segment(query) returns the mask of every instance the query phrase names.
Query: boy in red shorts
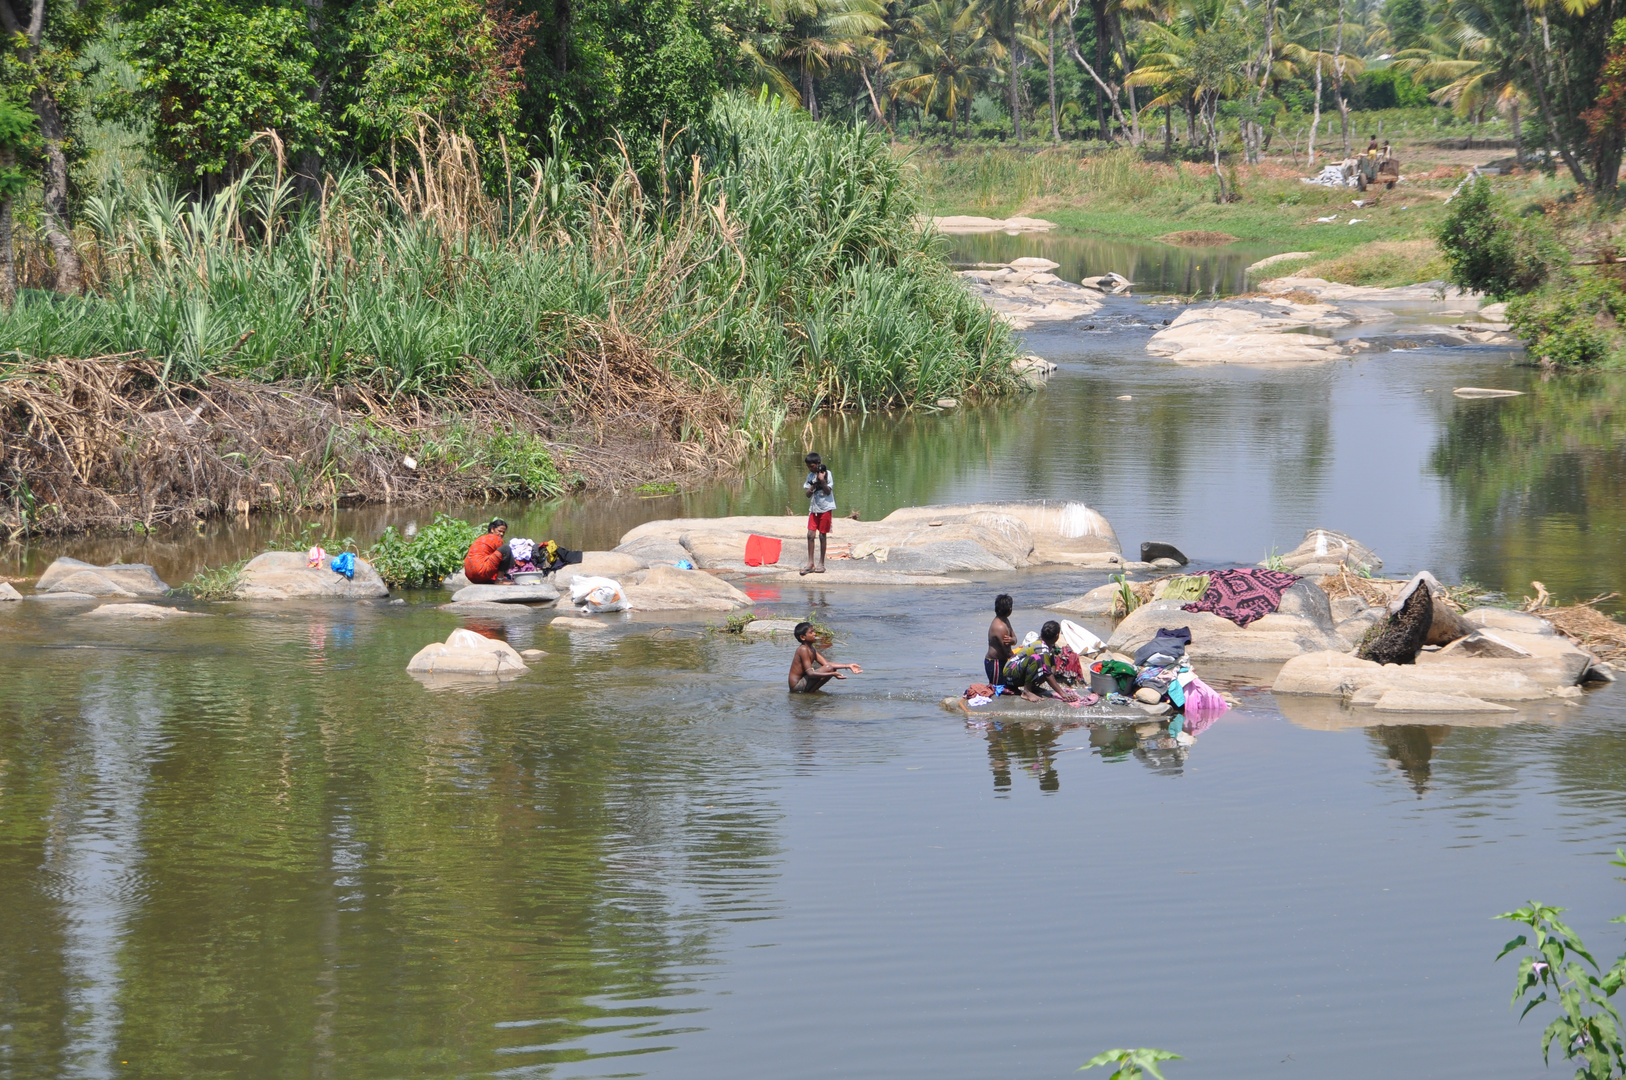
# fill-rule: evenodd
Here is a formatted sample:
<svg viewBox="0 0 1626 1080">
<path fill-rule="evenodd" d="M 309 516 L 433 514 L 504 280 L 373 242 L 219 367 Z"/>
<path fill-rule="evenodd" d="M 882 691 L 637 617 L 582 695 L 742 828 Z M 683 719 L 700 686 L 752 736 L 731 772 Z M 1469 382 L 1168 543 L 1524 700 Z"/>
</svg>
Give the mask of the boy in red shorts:
<svg viewBox="0 0 1626 1080">
<path fill-rule="evenodd" d="M 828 539 L 836 506 L 830 473 L 817 452 L 810 452 L 803 459 L 809 471 L 803 486 L 805 494 L 810 499 L 807 537 L 808 549 L 808 563 L 799 574 L 825 573 L 825 559 Z M 818 542 L 817 564 L 814 560 L 815 536 Z"/>
</svg>

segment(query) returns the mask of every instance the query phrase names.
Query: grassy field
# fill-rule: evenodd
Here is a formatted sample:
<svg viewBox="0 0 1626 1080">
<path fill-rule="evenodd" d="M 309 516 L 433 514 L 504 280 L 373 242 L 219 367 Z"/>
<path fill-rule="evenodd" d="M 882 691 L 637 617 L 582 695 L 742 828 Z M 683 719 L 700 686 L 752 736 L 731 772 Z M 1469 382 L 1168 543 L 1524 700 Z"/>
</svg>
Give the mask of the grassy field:
<svg viewBox="0 0 1626 1080">
<path fill-rule="evenodd" d="M 1137 240 L 1163 240 L 1183 232 L 1223 233 L 1240 240 L 1310 253 L 1311 258 L 1278 264 L 1280 273 L 1303 271 L 1356 285 L 1399 285 L 1442 278 L 1445 268 L 1432 239 L 1445 213 L 1445 202 L 1472 161 L 1482 163 L 1505 156 L 1508 151 L 1444 149 L 1422 143 L 1397 145 L 1405 180 L 1391 191 L 1359 191 L 1301 183 L 1306 169 L 1281 156 L 1254 166 L 1225 166 L 1227 183 L 1238 198 L 1220 204 L 1213 165 L 1161 161 L 1125 147 L 1081 157 L 1074 148 L 979 148 L 950 151 L 942 147 L 900 147 L 898 153 L 921 177 L 926 207 L 934 214 L 1025 215 L 1043 217 L 1069 230 Z M 1565 179 L 1527 172 L 1497 182 L 1517 202 L 1557 199 L 1572 187 Z"/>
</svg>

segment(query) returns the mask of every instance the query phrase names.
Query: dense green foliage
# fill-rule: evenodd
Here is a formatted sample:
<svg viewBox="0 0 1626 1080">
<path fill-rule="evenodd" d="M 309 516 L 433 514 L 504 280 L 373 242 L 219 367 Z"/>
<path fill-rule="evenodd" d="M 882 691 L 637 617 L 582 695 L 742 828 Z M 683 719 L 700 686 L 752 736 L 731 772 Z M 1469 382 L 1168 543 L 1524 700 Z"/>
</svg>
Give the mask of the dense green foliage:
<svg viewBox="0 0 1626 1080">
<path fill-rule="evenodd" d="M 1590 269 L 1577 267 L 1554 282 L 1529 294 L 1518 296 L 1508 305 L 1509 321 L 1527 343 L 1531 355 L 1545 362 L 1567 366 L 1581 366 L 1626 363 L 1626 283 L 1621 280 L 1617 267 L 1609 266 Z"/>
<path fill-rule="evenodd" d="M 460 571 L 470 546 L 484 531 L 481 527 L 442 513 L 436 515 L 434 521 L 409 537 L 403 535 L 390 525 L 364 555 L 385 581 L 393 587 L 436 586 L 445 578 Z"/>
<path fill-rule="evenodd" d="M 1550 244 L 1543 244 L 1538 231 L 1512 219 L 1505 211 L 1505 202 L 1494 194 L 1488 179 L 1481 177 L 1468 184 L 1454 200 L 1438 234 L 1438 243 L 1450 268 L 1450 281 L 1461 289 L 1485 293 L 1500 301 L 1538 286 L 1547 276 L 1549 268 L 1544 256 L 1549 254 Z"/>
<path fill-rule="evenodd" d="M 301 206 L 265 172 L 193 204 L 158 185 L 115 192 L 90 206 L 108 275 L 100 293 L 57 302 L 23 301 L 0 327 L 0 349 L 37 357 L 146 351 L 183 376 L 221 370 L 255 378 L 367 384 L 389 394 L 442 393 L 488 377 L 523 390 L 615 394 L 611 378 L 637 378 L 640 363 L 655 365 L 700 388 L 724 380 L 732 397 L 758 413 L 740 422 L 762 436 L 789 405 L 875 408 L 1010 387 L 1013 350 L 1006 328 L 962 289 L 915 220 L 917 200 L 883 141 L 865 130 L 818 124 L 787 108 L 725 98 L 693 148 L 711 170 L 677 176 L 668 201 L 643 199 L 632 174 L 605 174 L 595 187 L 555 158 L 514 179 L 514 202 L 482 195 L 472 154 L 462 143 L 444 143 L 412 166 L 441 199 L 426 201 L 425 188 L 372 182 L 353 172 L 331 179 L 320 212 Z M 491 452 L 515 478 L 496 490 L 535 491 L 558 486 L 551 464 L 513 447 Z"/>
</svg>

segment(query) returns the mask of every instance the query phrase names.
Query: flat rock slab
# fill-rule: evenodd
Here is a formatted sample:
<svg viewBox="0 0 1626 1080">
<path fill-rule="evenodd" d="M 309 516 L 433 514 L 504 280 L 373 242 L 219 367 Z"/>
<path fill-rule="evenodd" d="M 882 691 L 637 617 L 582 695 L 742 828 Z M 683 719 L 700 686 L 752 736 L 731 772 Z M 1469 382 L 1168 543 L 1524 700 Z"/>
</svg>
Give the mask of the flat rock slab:
<svg viewBox="0 0 1626 1080">
<path fill-rule="evenodd" d="M 573 631 L 601 632 L 609 629 L 608 624 L 595 619 L 570 616 L 558 616 L 553 619 L 549 625 L 564 630 Z"/>
<path fill-rule="evenodd" d="M 790 634 L 799 623 L 795 620 L 755 620 L 747 624 L 742 631 L 746 636 L 766 636 L 778 633 Z"/>
<path fill-rule="evenodd" d="M 1471 659 L 1408 665 L 1382 665 L 1339 651 L 1322 651 L 1289 658 L 1275 678 L 1272 687 L 1275 694 L 1340 697 L 1360 703 L 1373 703 L 1390 690 L 1468 697 L 1501 702 L 1530 702 L 1550 699 L 1549 689 L 1535 675 L 1550 679 L 1556 674 L 1530 661 L 1507 661 Z"/>
<path fill-rule="evenodd" d="M 309 567 L 304 552 L 265 552 L 251 560 L 240 572 L 234 597 L 244 600 L 331 599 L 354 600 L 388 597 L 388 589 L 374 568 L 363 559 L 356 558 L 354 579 L 348 579 L 330 569 L 331 557 L 315 567 Z"/>
<path fill-rule="evenodd" d="M 902 570 L 894 570 L 867 560 L 839 560 L 827 564 L 826 572 L 801 575 L 795 569 L 749 574 L 749 582 L 785 584 L 800 582 L 810 585 L 904 585 L 963 586 L 969 584 L 965 579 L 930 573 L 912 573 Z"/>
<path fill-rule="evenodd" d="M 528 584 L 490 585 L 484 584 L 468 585 L 454 593 L 452 599 L 454 603 L 482 602 L 502 604 L 535 604 L 556 602 L 560 596 L 559 588 L 550 583 Z"/>
<path fill-rule="evenodd" d="M 95 601 L 105 598 L 99 596 L 76 592 L 54 592 L 52 593 L 37 593 L 29 594 L 25 599 L 36 601 Z"/>
<path fill-rule="evenodd" d="M 997 219 L 980 216 L 958 215 L 933 217 L 930 222 L 940 232 L 950 235 L 963 235 L 1000 232 L 1011 234 L 1048 231 L 1057 227 L 1056 223 L 1042 219 L 1020 216 L 1004 219 Z"/>
<path fill-rule="evenodd" d="M 1469 387 L 1458 387 L 1453 390 L 1453 394 L 1458 397 L 1471 399 L 1512 397 L 1525 396 L 1522 391 L 1504 389 Z"/>
<path fill-rule="evenodd" d="M 633 611 L 648 611 L 729 612 L 751 606 L 751 598 L 728 582 L 701 570 L 684 570 L 668 566 L 652 566 L 640 584 L 624 586 L 623 591 Z"/>
<path fill-rule="evenodd" d="M 1037 323 L 1067 321 L 1094 315 L 1103 305 L 1099 294 L 1081 285 L 1066 281 L 1047 271 L 1013 266 L 995 270 L 971 270 L 958 273 L 969 291 L 1014 329 L 1026 329 Z"/>
<path fill-rule="evenodd" d="M 130 603 L 104 604 L 88 612 L 81 613 L 78 618 L 98 618 L 109 620 L 159 621 L 177 618 L 208 617 L 207 613 L 187 611 L 175 608 L 136 602 Z"/>
<path fill-rule="evenodd" d="M 170 591 L 168 585 L 159 579 L 152 566 L 145 564 L 118 564 L 99 566 L 63 556 L 54 561 L 41 576 L 35 588 L 42 593 L 76 593 L 102 597 L 149 597 L 164 596 Z"/>
<path fill-rule="evenodd" d="M 504 604 L 487 601 L 454 602 L 438 605 L 439 610 L 466 615 L 483 615 L 505 617 L 529 617 L 536 613 L 534 609 L 525 605 Z"/>
<path fill-rule="evenodd" d="M 1517 711 L 1514 707 L 1464 695 L 1432 693 L 1391 689 L 1383 692 L 1372 707 L 1377 711 L 1391 713 L 1417 713 L 1440 714 L 1469 713 L 1511 713 Z"/>
<path fill-rule="evenodd" d="M 1223 364 L 1290 364 L 1337 359 L 1351 354 L 1351 347 L 1328 336 L 1316 336 L 1308 331 L 1329 332 L 1358 322 L 1356 315 L 1325 303 L 1302 304 L 1251 298 L 1226 300 L 1188 308 L 1168 326 L 1156 332 L 1144 347 L 1149 354 L 1170 357 L 1184 363 Z"/>
</svg>

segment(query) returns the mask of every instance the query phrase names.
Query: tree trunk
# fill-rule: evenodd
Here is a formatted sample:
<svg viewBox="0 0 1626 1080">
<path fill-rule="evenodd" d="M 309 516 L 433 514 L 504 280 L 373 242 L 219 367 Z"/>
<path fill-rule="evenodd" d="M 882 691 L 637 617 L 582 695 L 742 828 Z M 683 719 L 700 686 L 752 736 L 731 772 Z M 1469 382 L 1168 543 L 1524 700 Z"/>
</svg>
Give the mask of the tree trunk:
<svg viewBox="0 0 1626 1080">
<path fill-rule="evenodd" d="M 1313 171 L 1315 167 L 1315 145 L 1321 114 L 1321 104 L 1323 89 L 1322 75 L 1323 63 L 1321 31 L 1318 27 L 1317 43 L 1313 118 L 1307 145 L 1308 168 Z"/>
<path fill-rule="evenodd" d="M 15 257 L 12 234 L 12 214 L 13 198 L 10 194 L 0 197 L 0 307 L 9 311 L 15 299 L 16 289 Z M 15 155 L 11 150 L 0 149 L 0 175 L 15 167 Z"/>
<path fill-rule="evenodd" d="M 1352 153 L 1349 111 L 1343 92 L 1344 70 L 1343 47 L 1345 20 L 1345 0 L 1339 0 L 1338 13 L 1338 24 L 1334 51 L 1335 81 L 1334 93 L 1336 105 L 1340 114 L 1344 157 L 1349 158 Z"/>
<path fill-rule="evenodd" d="M 1015 141 L 1020 145 L 1023 140 L 1023 133 L 1021 117 L 1021 106 L 1018 82 L 1018 76 L 1020 67 L 1017 37 L 1017 22 L 1014 13 L 1010 30 L 1009 55 L 1010 103 Z"/>
<path fill-rule="evenodd" d="M 1102 141 L 1109 141 L 1110 137 L 1102 107 L 1102 101 L 1110 102 L 1111 111 L 1122 127 L 1127 128 L 1122 116 L 1117 97 L 1116 87 L 1107 85 L 1097 68 L 1093 67 L 1083 57 L 1076 40 L 1076 34 L 1072 31 L 1071 15 L 1076 9 L 1076 5 L 1069 8 L 1068 53 L 1085 71 L 1097 86 L 1097 100 L 1098 124 Z M 1092 0 L 1092 7 L 1098 2 L 1105 0 Z M 1098 53 L 1100 44 L 1098 39 Z"/>
<path fill-rule="evenodd" d="M 43 222 L 46 238 L 54 253 L 56 262 L 56 291 L 77 294 L 82 289 L 82 265 L 72 237 L 72 226 L 69 211 L 69 172 L 63 145 L 66 139 L 65 127 L 54 97 L 42 90 L 36 90 L 32 98 L 45 151 L 46 165 L 42 188 Z"/>
<path fill-rule="evenodd" d="M 1054 23 L 1052 19 L 1048 26 L 1048 47 L 1047 60 L 1049 103 L 1053 143 L 1059 145 L 1061 141 L 1059 129 L 1059 115 L 1056 91 L 1055 72 Z"/>
<path fill-rule="evenodd" d="M 1531 70 L 1538 103 L 1550 139 L 1557 139 L 1559 152 L 1578 186 L 1588 186 L 1588 180 L 1570 148 L 1567 140 L 1557 127 L 1547 93 L 1544 74 L 1537 66 L 1533 48 L 1526 51 L 1527 63 Z M 1527 5 L 1524 14 L 1527 41 L 1532 34 L 1529 9 Z"/>
<path fill-rule="evenodd" d="M 1510 101 L 1510 119 L 1515 147 L 1516 162 L 1521 168 L 1524 164 L 1524 158 L 1522 146 L 1521 121 L 1517 98 L 1515 95 Z"/>
<path fill-rule="evenodd" d="M 1172 106 L 1166 103 L 1164 108 L 1165 116 L 1165 150 L 1166 158 L 1172 160 L 1172 146 L 1173 142 L 1172 127 Z"/>
<path fill-rule="evenodd" d="M 1099 83 L 1104 78 L 1104 74 L 1109 72 L 1107 50 L 1109 29 L 1107 25 L 1107 0 L 1091 0 L 1092 16 L 1096 33 L 1096 62 L 1093 70 Z M 1105 112 L 1098 107 L 1098 117 L 1100 124 L 1099 137 L 1101 141 L 1110 141 L 1110 131 Z M 1114 113 L 1118 111 L 1116 99 L 1116 85 L 1113 86 L 1112 104 Z"/>
<path fill-rule="evenodd" d="M 804 63 L 801 70 L 802 78 L 802 89 L 803 103 L 815 121 L 819 118 L 818 104 L 816 99 L 814 81 L 809 67 Z"/>
</svg>

